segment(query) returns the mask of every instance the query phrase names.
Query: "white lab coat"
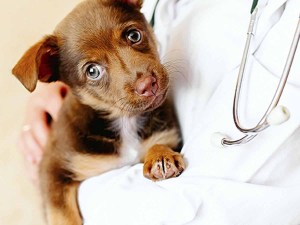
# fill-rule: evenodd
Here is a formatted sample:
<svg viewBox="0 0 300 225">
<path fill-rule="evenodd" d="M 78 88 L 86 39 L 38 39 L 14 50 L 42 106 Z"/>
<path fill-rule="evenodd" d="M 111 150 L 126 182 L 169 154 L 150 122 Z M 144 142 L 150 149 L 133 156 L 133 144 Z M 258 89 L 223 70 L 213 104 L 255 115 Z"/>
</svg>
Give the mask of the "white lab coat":
<svg viewBox="0 0 300 225">
<path fill-rule="evenodd" d="M 246 145 L 221 149 L 213 146 L 210 141 L 213 132 L 222 132 L 234 138 L 242 137 L 234 125 L 232 115 L 232 103 L 235 84 L 247 31 L 252 1 L 242 0 L 161 0 L 156 10 L 155 30 L 159 43 L 162 60 L 167 64 L 173 79 L 174 97 L 185 144 L 182 151 L 187 162 L 187 169 L 180 177 L 156 183 L 149 181 L 142 176 L 142 164 L 121 168 L 88 180 L 83 183 L 79 191 L 79 202 L 86 225 L 181 225 L 185 224 L 228 225 L 300 225 L 300 59 L 300 49 L 296 54 L 290 77 L 280 104 L 284 105 L 289 109 L 291 117 L 287 122 L 279 126 L 270 127 Z M 281 75 L 300 13 L 300 0 L 261 0 L 259 4 L 261 8 L 254 43 L 251 48 L 249 75 L 241 97 L 241 122 L 246 126 L 254 126 L 265 111 L 274 93 L 278 80 Z M 144 3 L 149 9 L 154 5 L 154 1 L 150 0 Z M 146 16 L 151 17 L 148 10 Z"/>
</svg>

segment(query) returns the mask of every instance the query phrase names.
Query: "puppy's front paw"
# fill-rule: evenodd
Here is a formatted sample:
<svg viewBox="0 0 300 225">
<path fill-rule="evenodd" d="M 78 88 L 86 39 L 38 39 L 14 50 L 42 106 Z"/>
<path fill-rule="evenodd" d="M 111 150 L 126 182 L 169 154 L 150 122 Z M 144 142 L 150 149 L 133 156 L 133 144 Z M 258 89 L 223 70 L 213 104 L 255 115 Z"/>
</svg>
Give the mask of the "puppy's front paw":
<svg viewBox="0 0 300 225">
<path fill-rule="evenodd" d="M 185 168 L 185 164 L 183 158 L 181 154 L 173 151 L 173 150 L 168 147 L 164 145 L 154 145 L 148 152 L 145 158 L 144 167 L 144 176 L 154 181 L 156 181 L 178 176 L 182 173 Z"/>
</svg>

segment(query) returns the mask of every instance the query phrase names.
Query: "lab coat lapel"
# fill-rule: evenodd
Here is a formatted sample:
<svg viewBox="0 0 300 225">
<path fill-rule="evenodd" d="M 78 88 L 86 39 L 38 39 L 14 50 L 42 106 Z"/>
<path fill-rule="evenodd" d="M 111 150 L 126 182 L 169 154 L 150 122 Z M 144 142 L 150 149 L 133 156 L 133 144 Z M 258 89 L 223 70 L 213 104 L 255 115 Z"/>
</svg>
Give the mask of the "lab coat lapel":
<svg viewBox="0 0 300 225">
<path fill-rule="evenodd" d="M 284 6 L 287 1 L 288 0 L 269 0 L 268 2 L 264 1 L 260 4 L 258 4 L 259 11 L 258 14 L 259 16 L 257 26 L 255 29 L 255 34 L 254 43 L 251 49 L 253 54 L 259 47 L 266 35 L 273 26 L 277 23 L 281 16 L 284 10 Z"/>
</svg>

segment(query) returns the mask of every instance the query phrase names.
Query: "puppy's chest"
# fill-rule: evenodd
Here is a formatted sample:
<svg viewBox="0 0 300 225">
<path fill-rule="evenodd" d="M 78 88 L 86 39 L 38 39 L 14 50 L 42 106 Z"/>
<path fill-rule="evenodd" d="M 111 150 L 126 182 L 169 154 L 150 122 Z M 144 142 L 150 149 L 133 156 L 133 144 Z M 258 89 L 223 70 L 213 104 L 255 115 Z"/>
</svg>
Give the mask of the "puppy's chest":
<svg viewBox="0 0 300 225">
<path fill-rule="evenodd" d="M 153 133 L 152 128 L 149 124 L 149 119 L 148 115 L 144 115 L 129 117 L 124 116 L 112 120 L 108 119 L 106 114 L 95 115 L 90 116 L 88 121 L 84 122 L 86 125 L 78 126 L 83 128 L 77 129 L 75 125 L 73 128 L 73 133 L 76 133 L 77 144 L 73 147 L 78 151 L 85 154 L 106 155 L 114 155 L 119 157 L 118 166 L 137 163 L 144 157 L 145 151 L 143 144 L 146 139 Z"/>
<path fill-rule="evenodd" d="M 105 155 L 113 155 L 118 156 L 120 165 L 130 164 L 139 162 L 143 155 L 142 142 L 144 138 L 139 135 L 141 129 L 143 130 L 141 117 L 122 117 L 112 120 L 107 119 L 105 114 L 101 115 L 94 114 L 88 118 L 90 119 L 83 122 L 84 125 L 80 124 L 80 120 L 73 123 L 73 132 L 75 139 L 71 137 L 70 139 L 75 140 L 75 145 L 73 146 L 76 151 L 86 154 Z"/>
<path fill-rule="evenodd" d="M 140 161 L 141 156 L 142 152 L 141 139 L 138 134 L 141 124 L 137 117 L 121 117 L 113 122 L 113 127 L 118 131 L 120 140 L 120 145 L 118 149 L 118 152 L 120 156 L 121 163 L 127 164 L 130 163 L 136 163 Z"/>
</svg>

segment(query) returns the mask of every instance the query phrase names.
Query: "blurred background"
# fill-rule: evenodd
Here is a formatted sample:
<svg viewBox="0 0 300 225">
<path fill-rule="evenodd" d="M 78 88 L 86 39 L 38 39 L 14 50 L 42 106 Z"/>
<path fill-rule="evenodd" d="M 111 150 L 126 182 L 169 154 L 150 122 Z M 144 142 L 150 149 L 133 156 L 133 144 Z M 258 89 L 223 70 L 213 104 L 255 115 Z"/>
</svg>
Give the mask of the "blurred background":
<svg viewBox="0 0 300 225">
<path fill-rule="evenodd" d="M 0 9 L 0 103 L 0 225 L 43 225 L 41 204 L 38 192 L 28 179 L 22 156 L 16 148 L 16 143 L 23 121 L 27 100 L 30 94 L 26 90 L 11 73 L 11 70 L 18 60 L 27 49 L 46 34 L 50 34 L 54 29 L 56 25 L 80 0 L 11 0 L 2 2 Z"/>
</svg>

